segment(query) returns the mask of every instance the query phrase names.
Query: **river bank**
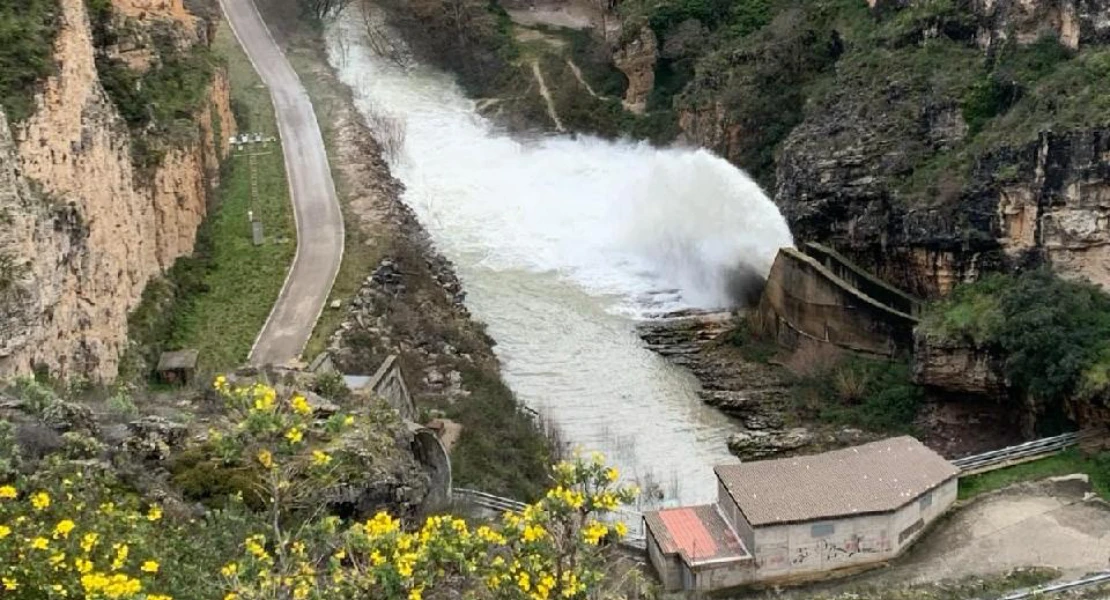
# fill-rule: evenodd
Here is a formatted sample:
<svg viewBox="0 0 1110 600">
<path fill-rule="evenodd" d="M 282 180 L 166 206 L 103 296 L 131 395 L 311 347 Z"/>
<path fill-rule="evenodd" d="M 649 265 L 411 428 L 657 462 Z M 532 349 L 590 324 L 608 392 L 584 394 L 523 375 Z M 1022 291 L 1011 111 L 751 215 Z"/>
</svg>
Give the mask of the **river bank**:
<svg viewBox="0 0 1110 600">
<path fill-rule="evenodd" d="M 816 387 L 841 388 L 867 384 L 867 377 L 858 383 L 838 378 L 837 367 L 855 360 L 849 353 L 806 346 L 791 351 L 759 338 L 744 327 L 742 316 L 727 312 L 692 312 L 641 324 L 640 333 L 649 348 L 690 371 L 701 383 L 700 400 L 740 421 L 742 429 L 728 438 L 729 450 L 744 461 L 776 456 L 811 453 L 873 441 L 891 435 L 910 433 L 944 456 L 954 458 L 995 449 L 1023 441 L 1014 422 L 999 405 L 933 397 L 923 393 L 908 419 L 885 419 L 866 429 L 867 410 L 879 410 L 848 401 L 852 414 L 829 414 L 829 398 L 814 394 Z M 876 368 L 894 373 L 903 365 L 897 362 L 875 364 Z M 881 395 L 881 391 L 869 390 L 867 395 Z M 849 392 L 838 388 L 833 394 Z"/>
<path fill-rule="evenodd" d="M 546 469 L 554 453 L 540 425 L 519 407 L 514 397 L 501 380 L 499 363 L 482 324 L 473 319 L 462 302 L 464 294 L 452 264 L 440 255 L 410 209 L 399 199 L 404 186 L 394 178 L 383 156 L 384 151 L 356 109 L 350 90 L 339 80 L 327 61 L 322 28 L 300 18 L 293 0 L 262 0 L 257 3 L 279 44 L 283 46 L 310 95 L 322 127 L 344 213 L 348 240 L 343 265 L 324 313 L 305 354 L 326 349 L 343 372 L 371 375 L 389 355 L 398 355 L 409 388 L 425 418 L 440 416 L 459 423 L 463 431 L 451 454 L 456 483 L 531 500 L 546 485 Z"/>
</svg>

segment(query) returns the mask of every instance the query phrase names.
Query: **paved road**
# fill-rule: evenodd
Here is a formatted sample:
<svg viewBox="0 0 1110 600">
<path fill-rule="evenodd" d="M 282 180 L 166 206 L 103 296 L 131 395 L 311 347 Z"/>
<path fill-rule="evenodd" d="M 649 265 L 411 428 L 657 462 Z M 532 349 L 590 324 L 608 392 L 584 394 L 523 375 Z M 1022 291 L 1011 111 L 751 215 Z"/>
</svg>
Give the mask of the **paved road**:
<svg viewBox="0 0 1110 600">
<path fill-rule="evenodd" d="M 256 365 L 282 364 L 299 357 L 325 304 L 342 258 L 344 227 L 321 133 L 310 100 L 299 79 L 267 28 L 252 0 L 221 0 L 221 5 L 237 37 L 263 80 L 269 88 L 276 113 L 296 220 L 297 238 L 297 253 L 280 295 L 250 354 L 249 362 Z"/>
</svg>

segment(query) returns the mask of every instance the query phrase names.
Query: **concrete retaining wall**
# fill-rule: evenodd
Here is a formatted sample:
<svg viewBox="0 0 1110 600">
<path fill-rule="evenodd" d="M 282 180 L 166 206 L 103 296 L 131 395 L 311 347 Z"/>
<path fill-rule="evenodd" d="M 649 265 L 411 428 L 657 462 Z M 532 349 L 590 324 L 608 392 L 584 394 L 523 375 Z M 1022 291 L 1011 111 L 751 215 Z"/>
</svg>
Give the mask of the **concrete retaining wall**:
<svg viewBox="0 0 1110 600">
<path fill-rule="evenodd" d="M 835 275 L 863 293 L 881 303 L 900 312 L 916 316 L 920 314 L 923 305 L 922 301 L 881 280 L 829 247 L 811 242 L 805 244 L 802 250 L 805 254 L 814 258 Z"/>
<path fill-rule="evenodd" d="M 782 248 L 778 253 L 752 321 L 756 328 L 775 337 L 782 344 L 793 347 L 803 338 L 829 343 L 852 350 L 887 356 L 912 348 L 913 332 L 918 320 L 910 314 L 891 307 L 868 295 L 826 267 L 817 259 L 792 248 Z"/>
</svg>

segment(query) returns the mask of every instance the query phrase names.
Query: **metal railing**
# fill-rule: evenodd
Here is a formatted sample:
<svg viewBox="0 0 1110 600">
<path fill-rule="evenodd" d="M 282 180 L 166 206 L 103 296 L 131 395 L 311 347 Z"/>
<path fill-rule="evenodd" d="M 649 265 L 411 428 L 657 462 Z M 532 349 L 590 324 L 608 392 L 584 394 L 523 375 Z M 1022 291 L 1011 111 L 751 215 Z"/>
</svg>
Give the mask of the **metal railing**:
<svg viewBox="0 0 1110 600">
<path fill-rule="evenodd" d="M 1110 584 L 1110 572 L 1105 572 L 1070 581 L 1023 589 L 997 599 L 998 600 L 1024 600 L 1032 598 L 1041 598 L 1051 594 L 1079 589 L 1085 587 L 1103 584 Z"/>
<path fill-rule="evenodd" d="M 453 500 L 499 512 L 519 512 L 524 510 L 527 504 L 513 499 L 499 496 L 476 490 L 464 488 L 453 488 L 452 493 Z M 606 520 L 623 522 L 628 527 L 628 533 L 621 539 L 621 544 L 639 550 L 646 550 L 646 538 L 643 528 L 642 513 L 624 509 L 618 509 L 609 513 L 602 518 Z"/>
<path fill-rule="evenodd" d="M 1067 433 L 1060 435 L 1031 441 L 997 450 L 953 460 L 952 464 L 959 468 L 962 475 L 970 475 L 989 471 L 1055 454 L 1079 443 L 1080 437 L 1078 433 Z"/>
</svg>

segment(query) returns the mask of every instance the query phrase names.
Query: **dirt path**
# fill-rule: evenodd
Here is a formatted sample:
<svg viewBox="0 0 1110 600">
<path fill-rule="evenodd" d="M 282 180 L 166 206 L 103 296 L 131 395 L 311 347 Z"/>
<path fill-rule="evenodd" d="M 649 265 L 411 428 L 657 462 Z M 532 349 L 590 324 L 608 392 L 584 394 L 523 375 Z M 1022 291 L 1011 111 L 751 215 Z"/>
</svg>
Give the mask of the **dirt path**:
<svg viewBox="0 0 1110 600">
<path fill-rule="evenodd" d="M 221 0 L 221 6 L 239 41 L 270 91 L 278 122 L 297 227 L 297 252 L 280 295 L 254 345 L 249 358 L 252 364 L 283 364 L 300 357 L 326 301 L 342 259 L 344 244 L 344 226 L 323 140 L 311 103 L 301 83 L 282 51 L 274 41 L 252 0 Z"/>
<path fill-rule="evenodd" d="M 562 132 L 566 131 L 556 111 L 554 103 L 550 92 L 547 86 L 540 67 L 538 61 L 533 61 L 531 65 L 533 73 L 538 85 L 540 94 L 545 101 L 548 113 L 554 124 L 557 131 Z"/>
<path fill-rule="evenodd" d="M 1017 485 L 984 498 L 959 511 L 925 538 L 900 565 L 880 576 L 886 581 L 908 583 L 929 582 L 949 578 L 1000 573 L 1022 566 L 1040 566 L 1060 569 L 1063 579 L 1073 579 L 1089 573 L 1107 570 L 1110 554 L 1110 507 L 1100 501 L 1084 501 L 1090 487 L 1081 479 L 1055 478 L 1041 483 Z"/>
</svg>

